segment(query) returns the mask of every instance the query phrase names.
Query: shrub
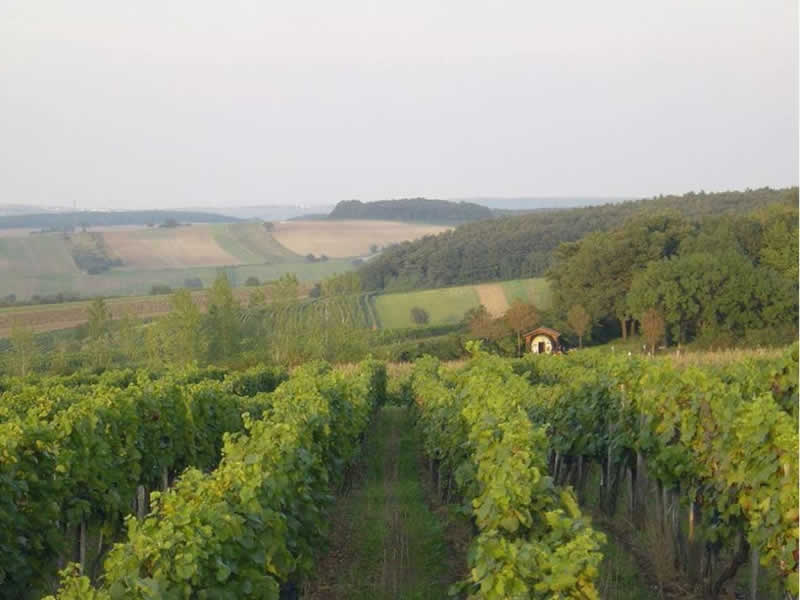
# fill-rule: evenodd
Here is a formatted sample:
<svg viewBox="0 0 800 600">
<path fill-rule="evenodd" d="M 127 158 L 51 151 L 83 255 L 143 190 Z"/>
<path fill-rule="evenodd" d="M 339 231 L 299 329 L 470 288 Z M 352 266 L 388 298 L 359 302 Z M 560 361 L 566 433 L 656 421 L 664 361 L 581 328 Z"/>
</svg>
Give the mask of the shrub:
<svg viewBox="0 0 800 600">
<path fill-rule="evenodd" d="M 151 287 L 150 294 L 153 295 L 164 295 L 172 293 L 172 289 L 169 285 L 163 284 L 155 284 Z"/>
<path fill-rule="evenodd" d="M 429 315 L 427 311 L 421 307 L 415 306 L 410 310 L 411 318 L 412 322 L 418 325 L 426 325 L 429 321 Z"/>
</svg>

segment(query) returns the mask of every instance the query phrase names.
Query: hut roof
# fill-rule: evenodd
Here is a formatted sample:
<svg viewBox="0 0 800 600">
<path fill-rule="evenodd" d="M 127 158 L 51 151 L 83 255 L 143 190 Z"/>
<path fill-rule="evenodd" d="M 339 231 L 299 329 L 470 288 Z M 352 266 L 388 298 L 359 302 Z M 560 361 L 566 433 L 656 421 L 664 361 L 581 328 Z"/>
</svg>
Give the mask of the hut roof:
<svg viewBox="0 0 800 600">
<path fill-rule="evenodd" d="M 535 336 L 541 334 L 545 335 L 557 341 L 560 336 L 560 332 L 551 328 L 545 327 L 540 327 L 535 329 L 524 334 L 524 337 L 527 338 Z"/>
</svg>

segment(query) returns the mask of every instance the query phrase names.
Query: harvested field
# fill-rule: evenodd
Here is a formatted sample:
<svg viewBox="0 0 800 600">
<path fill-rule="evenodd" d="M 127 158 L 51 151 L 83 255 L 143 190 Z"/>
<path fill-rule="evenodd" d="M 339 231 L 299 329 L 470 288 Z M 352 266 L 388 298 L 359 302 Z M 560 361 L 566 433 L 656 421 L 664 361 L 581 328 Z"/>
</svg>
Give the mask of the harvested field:
<svg viewBox="0 0 800 600">
<path fill-rule="evenodd" d="M 482 284 L 474 286 L 478 296 L 480 304 L 484 305 L 491 316 L 496 317 L 502 316 L 507 310 L 509 306 L 502 284 Z"/>
<path fill-rule="evenodd" d="M 417 224 L 411 224 L 393 221 L 357 220 L 340 220 L 312 221 L 299 220 L 276 223 L 273 237 L 281 244 L 293 252 L 300 255 L 313 254 L 319 256 L 324 254 L 330 257 L 345 257 L 364 256 L 370 254 L 370 246 L 374 244 L 380 247 L 447 231 L 452 227 Z"/>
<path fill-rule="evenodd" d="M 198 226 L 156 229 L 139 229 L 107 231 L 103 233 L 107 248 L 113 258 L 119 258 L 126 268 L 182 268 L 196 266 L 220 266 L 242 264 L 239 258 L 229 253 L 218 244 L 211 226 L 199 225 Z"/>
</svg>

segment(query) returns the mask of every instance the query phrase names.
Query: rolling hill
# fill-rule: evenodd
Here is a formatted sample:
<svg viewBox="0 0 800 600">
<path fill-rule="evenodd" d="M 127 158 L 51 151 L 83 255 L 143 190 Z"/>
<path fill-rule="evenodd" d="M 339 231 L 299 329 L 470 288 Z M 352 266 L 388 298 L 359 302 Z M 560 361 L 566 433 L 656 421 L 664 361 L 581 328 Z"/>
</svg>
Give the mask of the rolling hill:
<svg viewBox="0 0 800 600">
<path fill-rule="evenodd" d="M 420 198 L 408 198 L 392 200 L 368 202 L 364 203 L 357 200 L 343 201 L 338 203 L 329 215 L 329 219 L 367 219 L 444 224 L 453 225 L 493 218 L 492 210 L 479 204 L 467 202 L 457 202 Z"/>
<path fill-rule="evenodd" d="M 276 279 L 286 272 L 295 272 L 302 281 L 314 281 L 354 268 L 353 259 L 369 255 L 372 248 L 445 231 L 445 227 L 389 222 L 325 221 L 291 221 L 271 224 L 249 221 L 170 227 L 101 227 L 73 233 L 31 233 L 24 229 L 0 229 L 0 299 L 13 294 L 19 300 L 64 293 L 88 297 L 96 295 L 140 295 L 148 293 L 154 284 L 183 287 L 187 279 L 199 279 L 207 287 L 222 268 L 234 285 L 241 285 L 251 276 L 264 280 Z"/>
<path fill-rule="evenodd" d="M 452 231 L 420 240 L 396 245 L 359 269 L 366 290 L 401 290 L 439 287 L 544 275 L 551 262 L 552 252 L 562 242 L 576 241 L 591 232 L 609 230 L 620 226 L 630 217 L 651 212 L 675 211 L 693 221 L 705 217 L 748 212 L 775 203 L 798 204 L 798 191 L 797 187 L 778 190 L 768 188 L 735 192 L 689 194 L 571 209 L 550 210 L 465 224 Z"/>
</svg>

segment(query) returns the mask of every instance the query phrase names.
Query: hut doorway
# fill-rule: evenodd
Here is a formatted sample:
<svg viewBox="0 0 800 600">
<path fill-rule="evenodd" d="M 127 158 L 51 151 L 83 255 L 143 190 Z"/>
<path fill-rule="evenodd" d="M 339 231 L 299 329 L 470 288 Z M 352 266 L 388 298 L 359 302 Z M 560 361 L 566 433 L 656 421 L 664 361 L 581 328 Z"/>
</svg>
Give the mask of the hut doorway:
<svg viewBox="0 0 800 600">
<path fill-rule="evenodd" d="M 544 327 L 540 327 L 524 334 L 526 347 L 531 353 L 538 354 L 548 354 L 561 352 L 563 348 L 559 340 L 560 336 L 559 332 L 550 328 Z"/>
</svg>

